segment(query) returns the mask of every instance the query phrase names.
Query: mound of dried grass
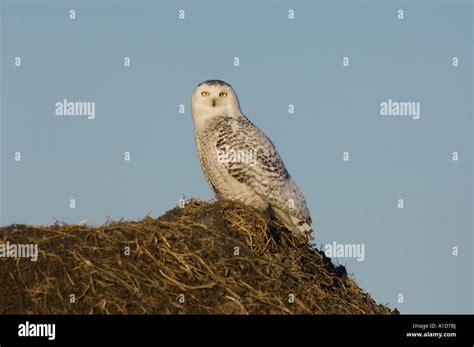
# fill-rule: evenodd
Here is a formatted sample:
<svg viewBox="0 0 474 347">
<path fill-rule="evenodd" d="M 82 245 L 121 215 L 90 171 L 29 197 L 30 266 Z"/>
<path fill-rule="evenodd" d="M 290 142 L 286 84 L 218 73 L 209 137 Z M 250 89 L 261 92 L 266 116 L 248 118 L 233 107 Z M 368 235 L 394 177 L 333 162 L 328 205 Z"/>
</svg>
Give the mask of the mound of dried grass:
<svg viewBox="0 0 474 347">
<path fill-rule="evenodd" d="M 46 227 L 16 225 L 0 228 L 0 241 L 21 244 L 39 244 L 39 257 L 37 262 L 19 258 L 0 258 L 0 313 L 55 314 L 152 314 L 161 313 L 206 314 L 388 314 L 396 312 L 383 305 L 379 305 L 349 278 L 344 267 L 334 266 L 324 254 L 301 243 L 265 214 L 234 202 L 205 203 L 192 200 L 183 208 L 176 208 L 156 219 L 147 217 L 137 222 L 111 222 L 99 227 L 59 224 Z M 71 304 L 72 293 L 76 301 Z"/>
</svg>

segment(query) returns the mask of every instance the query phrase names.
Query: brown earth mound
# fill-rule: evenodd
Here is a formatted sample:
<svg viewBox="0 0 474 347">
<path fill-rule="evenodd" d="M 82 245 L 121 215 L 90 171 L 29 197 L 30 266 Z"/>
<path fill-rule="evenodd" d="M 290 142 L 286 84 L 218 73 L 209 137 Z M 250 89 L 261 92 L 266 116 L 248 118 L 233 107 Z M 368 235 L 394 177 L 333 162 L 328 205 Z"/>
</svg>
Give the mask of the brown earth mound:
<svg viewBox="0 0 474 347">
<path fill-rule="evenodd" d="M 293 238 L 287 230 L 266 215 L 240 204 L 227 201 L 208 203 L 191 200 L 185 207 L 172 209 L 157 219 L 146 217 L 138 222 L 130 221 L 107 222 L 104 226 L 72 225 L 60 223 L 50 226 L 11 225 L 0 229 L 0 243 L 21 244 L 37 244 L 39 253 L 37 262 L 26 258 L 0 258 L 0 314 L 166 314 L 170 313 L 197 314 L 384 314 L 398 313 L 385 306 L 378 304 L 348 276 L 344 267 L 335 265 L 321 252 Z"/>
</svg>

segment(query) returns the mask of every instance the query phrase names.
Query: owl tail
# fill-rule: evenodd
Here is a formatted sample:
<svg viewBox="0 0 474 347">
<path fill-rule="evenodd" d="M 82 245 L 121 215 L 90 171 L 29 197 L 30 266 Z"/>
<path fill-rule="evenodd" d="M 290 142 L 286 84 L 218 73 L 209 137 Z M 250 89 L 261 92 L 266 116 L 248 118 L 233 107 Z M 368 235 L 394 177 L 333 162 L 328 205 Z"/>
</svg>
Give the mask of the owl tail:
<svg viewBox="0 0 474 347">
<path fill-rule="evenodd" d="M 314 232 L 309 224 L 302 220 L 294 216 L 293 216 L 281 209 L 273 206 L 270 206 L 274 216 L 282 222 L 294 235 L 298 237 L 302 237 L 306 238 L 308 242 L 314 240 Z"/>
</svg>

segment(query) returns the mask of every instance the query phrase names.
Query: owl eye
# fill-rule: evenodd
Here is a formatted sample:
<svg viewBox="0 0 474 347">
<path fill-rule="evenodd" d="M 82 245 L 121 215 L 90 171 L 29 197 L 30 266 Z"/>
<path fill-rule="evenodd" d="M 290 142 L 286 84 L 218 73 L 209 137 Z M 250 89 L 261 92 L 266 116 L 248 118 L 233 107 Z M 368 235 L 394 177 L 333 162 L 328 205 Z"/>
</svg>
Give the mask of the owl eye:
<svg viewBox="0 0 474 347">
<path fill-rule="evenodd" d="M 205 97 L 209 96 L 209 92 L 205 91 L 204 91 L 200 94 L 204 97 Z"/>
<path fill-rule="evenodd" d="M 225 97 L 229 94 L 225 92 L 224 92 L 222 92 L 218 95 L 221 97 Z"/>
</svg>

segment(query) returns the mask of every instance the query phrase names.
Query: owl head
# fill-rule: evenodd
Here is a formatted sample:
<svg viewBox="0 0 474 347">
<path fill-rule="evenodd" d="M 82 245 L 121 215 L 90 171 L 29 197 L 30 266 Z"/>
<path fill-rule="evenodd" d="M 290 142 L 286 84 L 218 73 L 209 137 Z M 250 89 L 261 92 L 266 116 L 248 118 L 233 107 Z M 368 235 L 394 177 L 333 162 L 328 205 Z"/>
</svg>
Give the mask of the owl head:
<svg viewBox="0 0 474 347">
<path fill-rule="evenodd" d="M 193 93 L 191 107 L 192 105 L 192 112 L 194 120 L 195 120 L 201 117 L 211 117 L 217 115 L 223 115 L 225 114 L 231 116 L 240 113 L 239 99 L 230 84 L 220 80 L 209 80 L 201 83 L 196 87 Z"/>
</svg>

